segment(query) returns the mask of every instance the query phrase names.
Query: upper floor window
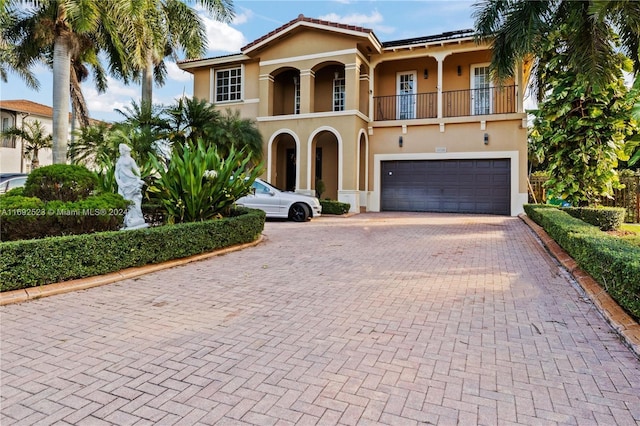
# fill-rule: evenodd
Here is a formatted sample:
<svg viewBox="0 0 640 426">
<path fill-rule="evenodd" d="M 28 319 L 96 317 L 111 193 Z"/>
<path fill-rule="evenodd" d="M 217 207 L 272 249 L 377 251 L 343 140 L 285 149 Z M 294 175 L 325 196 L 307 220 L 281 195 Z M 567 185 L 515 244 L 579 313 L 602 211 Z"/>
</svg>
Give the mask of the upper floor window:
<svg viewBox="0 0 640 426">
<path fill-rule="evenodd" d="M 241 68 L 235 68 L 216 71 L 216 88 L 215 101 L 220 102 L 237 101 L 242 99 L 242 85 Z"/>
<path fill-rule="evenodd" d="M 11 148 L 15 148 L 16 144 L 16 138 L 12 136 L 8 136 L 10 137 L 6 137 L 2 138 L 0 142 L 1 142 L 0 146 L 2 147 Z M 11 128 L 12 127 L 10 121 L 11 120 L 7 117 L 3 117 L 2 120 L 1 131 L 3 132 Z"/>
<path fill-rule="evenodd" d="M 471 65 L 471 115 L 483 115 L 492 113 L 493 95 L 491 88 L 490 69 L 488 64 Z"/>
<path fill-rule="evenodd" d="M 337 72 L 334 77 L 333 84 L 333 111 L 345 111 L 345 81 L 344 77 L 340 77 Z"/>
<path fill-rule="evenodd" d="M 403 120 L 416 118 L 416 89 L 417 73 L 414 71 L 410 72 L 406 72 L 398 73 L 396 79 L 397 88 L 396 111 L 396 119 L 400 119 Z"/>
<path fill-rule="evenodd" d="M 298 77 L 294 76 L 293 82 L 294 80 L 294 114 L 300 114 L 300 81 Z"/>
</svg>

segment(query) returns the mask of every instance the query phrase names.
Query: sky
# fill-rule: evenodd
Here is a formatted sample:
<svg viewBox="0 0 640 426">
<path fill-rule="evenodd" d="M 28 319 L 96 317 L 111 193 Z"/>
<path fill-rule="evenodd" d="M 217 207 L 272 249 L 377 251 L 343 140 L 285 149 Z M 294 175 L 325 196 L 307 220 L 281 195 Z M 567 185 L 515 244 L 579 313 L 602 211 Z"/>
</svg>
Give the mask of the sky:
<svg viewBox="0 0 640 426">
<path fill-rule="evenodd" d="M 476 0 L 429 0 L 425 1 L 379 0 L 300 0 L 296 1 L 262 0 L 234 0 L 235 19 L 229 24 L 218 22 L 203 14 L 207 30 L 207 58 L 239 53 L 242 47 L 296 18 L 301 14 L 306 17 L 370 28 L 381 42 L 439 34 L 443 32 L 474 28 L 473 12 Z M 129 107 L 132 101 L 139 102 L 141 91 L 139 84 L 124 85 L 120 80 L 109 77 L 107 91 L 99 94 L 91 78 L 83 84 L 83 91 L 92 118 L 110 122 L 122 120 L 123 116 L 114 110 Z M 10 74 L 7 83 L 0 82 L 0 100 L 24 99 L 52 106 L 52 85 L 51 70 L 38 64 L 34 70 L 41 86 L 39 92 L 28 88 L 17 74 Z M 164 87 L 154 86 L 153 99 L 154 104 L 170 105 L 181 96 L 193 96 L 193 80 L 192 75 L 179 69 L 176 64 L 167 60 L 168 76 Z"/>
</svg>

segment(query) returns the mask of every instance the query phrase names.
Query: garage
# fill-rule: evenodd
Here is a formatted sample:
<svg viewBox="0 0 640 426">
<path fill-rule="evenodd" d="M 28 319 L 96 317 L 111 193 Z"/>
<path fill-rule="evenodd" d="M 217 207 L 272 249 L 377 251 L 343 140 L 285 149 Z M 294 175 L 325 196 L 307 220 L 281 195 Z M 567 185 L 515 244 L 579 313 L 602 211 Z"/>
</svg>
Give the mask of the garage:
<svg viewBox="0 0 640 426">
<path fill-rule="evenodd" d="M 381 162 L 381 211 L 412 211 L 468 213 L 510 215 L 511 172 L 510 159 L 456 159 L 454 160 L 405 160 Z"/>
</svg>

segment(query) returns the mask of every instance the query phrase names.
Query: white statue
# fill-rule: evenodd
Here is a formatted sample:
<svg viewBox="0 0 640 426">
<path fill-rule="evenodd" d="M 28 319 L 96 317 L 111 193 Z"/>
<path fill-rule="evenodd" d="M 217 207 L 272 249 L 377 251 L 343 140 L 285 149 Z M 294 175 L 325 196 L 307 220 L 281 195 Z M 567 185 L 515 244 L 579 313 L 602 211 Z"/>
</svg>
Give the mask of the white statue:
<svg viewBox="0 0 640 426">
<path fill-rule="evenodd" d="M 134 202 L 129 207 L 124 218 L 124 225 L 123 230 L 128 229 L 135 229 L 149 227 L 144 219 L 141 208 L 142 196 L 142 189 L 144 182 L 140 177 L 140 171 L 134 159 L 130 156 L 131 148 L 125 144 L 120 144 L 119 147 L 120 156 L 117 161 L 115 169 L 115 177 L 118 187 L 118 192 L 124 199 Z"/>
</svg>

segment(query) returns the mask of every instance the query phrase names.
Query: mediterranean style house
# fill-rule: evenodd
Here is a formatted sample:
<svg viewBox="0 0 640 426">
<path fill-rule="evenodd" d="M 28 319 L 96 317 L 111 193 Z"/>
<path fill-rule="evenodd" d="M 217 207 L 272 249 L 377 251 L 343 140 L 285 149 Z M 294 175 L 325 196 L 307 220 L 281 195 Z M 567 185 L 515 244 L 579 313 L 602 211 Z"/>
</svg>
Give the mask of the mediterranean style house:
<svg viewBox="0 0 640 426">
<path fill-rule="evenodd" d="M 522 212 L 527 199 L 527 120 L 523 105 L 523 96 L 528 72 L 526 64 L 519 64 L 514 80 L 496 86 L 489 77 L 490 46 L 475 43 L 472 29 L 410 39 L 383 42 L 369 29 L 300 16 L 243 47 L 238 54 L 179 62 L 179 67 L 194 75 L 194 96 L 208 101 L 222 112 L 238 110 L 242 117 L 255 120 L 265 142 L 265 179 L 280 188 L 314 195 L 318 181 L 325 183 L 322 197 L 349 203 L 352 211 L 424 211 L 516 215 Z"/>
<path fill-rule="evenodd" d="M 4 131 L 14 127 L 20 128 L 26 123 L 36 121 L 40 121 L 46 130 L 46 132 L 50 134 L 52 130 L 52 124 L 53 110 L 51 107 L 27 100 L 2 100 L 0 103 L 0 130 Z M 24 157 L 21 153 L 24 147 L 20 137 L 0 137 L 0 172 L 5 173 L 29 173 L 31 166 L 31 159 Z M 41 149 L 38 154 L 40 166 L 52 164 L 52 149 Z"/>
</svg>

